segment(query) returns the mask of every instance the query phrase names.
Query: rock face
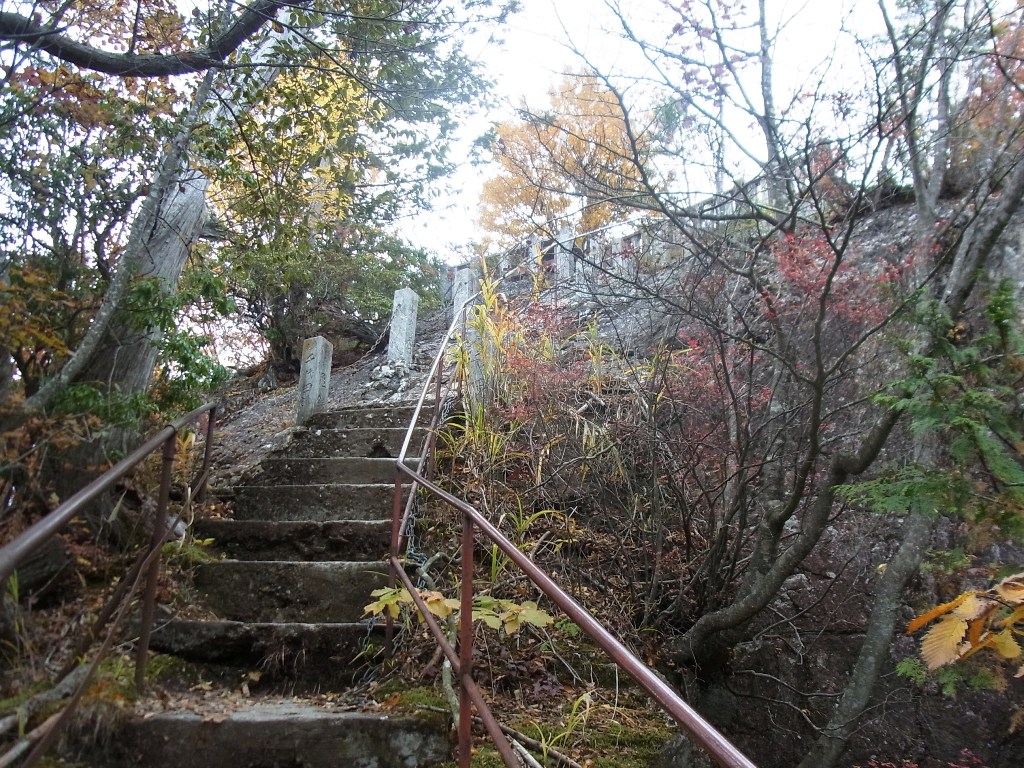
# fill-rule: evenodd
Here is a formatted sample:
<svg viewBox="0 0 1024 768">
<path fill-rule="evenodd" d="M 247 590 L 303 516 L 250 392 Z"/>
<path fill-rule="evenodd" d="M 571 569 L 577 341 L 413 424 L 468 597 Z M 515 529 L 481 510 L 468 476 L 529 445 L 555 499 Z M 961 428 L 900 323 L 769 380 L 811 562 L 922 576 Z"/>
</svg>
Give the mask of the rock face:
<svg viewBox="0 0 1024 768">
<path fill-rule="evenodd" d="M 260 464 L 235 491 L 235 507 L 232 519 L 195 520 L 195 537 L 212 539 L 223 558 L 201 564 L 195 571 L 195 587 L 212 619 L 169 619 L 155 629 L 152 648 L 217 670 L 224 685 L 237 690 L 239 680 L 260 681 L 260 687 L 273 693 L 253 696 L 246 705 L 212 717 L 178 709 L 125 720 L 102 753 L 87 755 L 91 765 L 102 766 L 154 765 L 169 766 L 332 766 L 347 764 L 369 768 L 413 768 L 448 759 L 447 722 L 436 716 L 418 717 L 354 711 L 354 705 L 325 707 L 324 692 L 333 692 L 330 701 L 342 700 L 367 639 L 380 634 L 380 628 L 362 620 L 363 606 L 372 600 L 370 591 L 387 583 L 382 558 L 388 549 L 396 460 L 412 412 L 406 408 L 351 408 L 314 415 L 306 426 L 293 430 L 289 444 Z"/>
</svg>

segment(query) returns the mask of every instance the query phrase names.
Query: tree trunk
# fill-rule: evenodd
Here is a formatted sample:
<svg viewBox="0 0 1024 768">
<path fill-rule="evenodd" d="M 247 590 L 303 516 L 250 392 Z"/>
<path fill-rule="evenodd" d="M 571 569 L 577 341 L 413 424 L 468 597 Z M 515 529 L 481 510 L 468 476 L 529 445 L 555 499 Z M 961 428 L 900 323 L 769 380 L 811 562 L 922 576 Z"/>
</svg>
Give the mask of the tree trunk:
<svg viewBox="0 0 1024 768">
<path fill-rule="evenodd" d="M 793 175 L 783 148 L 780 135 L 774 95 L 773 61 L 771 49 L 773 41 L 768 31 L 765 0 L 759 0 L 758 13 L 760 87 L 763 110 L 758 119 L 765 143 L 767 159 L 764 167 L 768 183 L 768 192 L 769 204 L 776 212 L 785 211 L 795 212 L 791 205 L 795 198 L 793 187 Z"/>
<path fill-rule="evenodd" d="M 207 218 L 205 195 L 209 182 L 203 174 L 187 168 L 187 156 L 193 130 L 211 97 L 216 76 L 212 71 L 203 78 L 181 130 L 166 151 L 146 202 L 132 226 L 128 243 L 97 316 L 79 348 L 58 375 L 44 385 L 36 397 L 30 399 L 17 417 L 23 420 L 34 411 L 44 408 L 71 382 L 97 382 L 105 392 L 126 396 L 144 394 L 149 387 L 159 347 L 160 330 L 152 320 L 137 316 L 124 306 L 123 297 L 134 279 L 155 278 L 163 295 L 170 297 L 175 291 L 192 247 L 202 231 Z M 75 448 L 55 478 L 58 494 L 65 498 L 95 477 L 98 471 L 111 463 L 110 457 L 132 449 L 140 437 L 130 429 L 115 429 Z M 118 542 L 128 533 L 122 517 L 110 520 L 111 498 L 96 504 L 84 514 L 94 529 Z M 253 65 L 269 61 L 277 36 L 265 41 L 253 58 Z M 258 70 L 256 89 L 266 88 L 276 74 L 276 68 Z M 211 117 L 209 122 L 220 127 L 230 119 L 231 111 L 222 106 Z M 219 99 L 222 104 L 232 102 L 225 84 Z M 0 428 L 10 428 L 11 418 L 0 424 Z"/>
<path fill-rule="evenodd" d="M 816 545 L 829 520 L 837 487 L 852 477 L 865 471 L 875 460 L 900 416 L 897 411 L 888 411 L 874 426 L 862 441 L 856 452 L 849 454 L 837 454 L 832 460 L 825 486 L 804 517 L 800 531 L 790 546 L 779 555 L 765 574 L 743 597 L 727 606 L 702 616 L 677 642 L 674 657 L 679 664 L 694 664 L 698 667 L 713 658 L 718 648 L 726 640 L 718 636 L 724 631 L 740 629 L 772 601 L 784 582 Z"/>
<path fill-rule="evenodd" d="M 932 520 L 915 514 L 907 519 L 902 543 L 897 553 L 888 564 L 875 597 L 864 640 L 847 686 L 832 716 L 813 747 L 799 764 L 798 768 L 831 768 L 842 753 L 868 703 L 877 678 L 886 661 L 905 587 L 917 570 L 927 550 L 933 525 Z"/>
<path fill-rule="evenodd" d="M 132 239 L 141 231 L 142 246 L 131 253 L 133 257 L 128 265 L 131 276 L 138 279 L 153 278 L 157 280 L 161 291 L 168 296 L 174 293 L 191 250 L 207 222 L 206 191 L 210 182 L 204 174 L 187 168 L 185 159 L 187 140 L 182 148 L 176 175 L 160 191 L 154 217 L 141 217 L 133 224 Z M 149 385 L 158 351 L 160 332 L 154 325 L 121 310 L 110 324 L 101 349 L 78 380 L 100 382 L 106 391 L 128 395 L 145 393 Z M 271 64 L 283 36 L 291 36 L 290 31 L 265 39 L 252 58 L 255 91 L 263 91 L 273 82 L 279 70 Z M 217 101 L 222 105 L 209 117 L 209 125 L 220 128 L 233 121 L 233 109 L 223 105 L 233 104 L 231 82 L 220 84 Z M 212 82 L 208 78 L 197 92 L 192 109 L 201 112 L 212 94 Z"/>
<path fill-rule="evenodd" d="M 860 716 L 868 704 L 872 691 L 883 666 L 895 624 L 903 590 L 917 569 L 926 551 L 933 525 L 930 519 L 912 515 L 908 520 L 900 549 L 887 568 L 868 623 L 866 635 L 848 684 L 838 705 L 816 744 L 797 768 L 830 768 L 840 756 Z M 1020 207 L 1024 188 L 1024 162 L 1015 169 L 991 214 L 976 219 L 964 234 L 941 293 L 942 301 L 954 317 L 962 311 L 976 283 L 979 272 L 983 269 L 1011 218 Z M 916 459 L 926 464 L 936 464 L 934 443 L 918 443 Z"/>
<path fill-rule="evenodd" d="M 205 201 L 208 179 L 200 173 L 191 173 L 189 179 L 176 178 L 164 192 L 141 254 L 130 267 L 135 279 L 153 278 L 158 280 L 162 291 L 169 295 L 175 291 L 192 246 L 206 222 L 207 212 Z M 144 393 L 149 385 L 157 354 L 161 330 L 123 308 L 115 316 L 109 326 L 100 350 L 88 367 L 82 373 L 79 380 L 99 382 L 106 391 L 128 395 Z"/>
<path fill-rule="evenodd" d="M 161 206 L 168 190 L 178 188 L 180 170 L 195 126 L 208 96 L 213 75 L 209 73 L 197 89 L 197 95 L 176 136 L 168 145 L 151 188 L 133 225 L 123 258 L 116 269 L 98 310 L 83 340 L 59 372 L 48 380 L 16 410 L 5 414 L 0 421 L 0 432 L 17 428 L 34 414 L 44 411 L 72 381 L 91 379 L 84 373 L 91 368 L 96 369 L 96 360 L 104 354 L 104 346 L 109 343 L 108 331 L 113 323 L 125 291 L 139 263 L 143 264 L 150 233 L 159 226 Z"/>
<path fill-rule="evenodd" d="M 905 128 L 903 132 L 909 155 L 909 164 L 922 231 L 927 232 L 936 218 L 936 204 L 942 181 L 940 177 L 933 186 L 929 181 L 937 174 L 941 176 L 945 173 L 946 136 L 937 137 L 939 144 L 933 148 L 932 159 L 942 163 L 937 167 L 930 167 L 927 161 L 929 153 L 922 143 L 919 109 L 927 93 L 926 80 L 937 58 L 941 58 L 942 50 L 936 55 L 936 49 L 944 44 L 943 35 L 952 4 L 943 2 L 936 9 L 926 32 L 923 32 L 924 44 L 917 66 L 912 70 L 908 67 L 904 46 L 883 0 L 877 0 L 892 48 L 897 92 L 901 113 L 899 117 Z M 940 104 L 939 112 L 944 119 L 948 114 L 948 83 L 946 76 L 947 67 L 943 65 L 940 87 L 947 87 L 947 91 L 938 98 L 946 98 L 945 108 Z"/>
</svg>

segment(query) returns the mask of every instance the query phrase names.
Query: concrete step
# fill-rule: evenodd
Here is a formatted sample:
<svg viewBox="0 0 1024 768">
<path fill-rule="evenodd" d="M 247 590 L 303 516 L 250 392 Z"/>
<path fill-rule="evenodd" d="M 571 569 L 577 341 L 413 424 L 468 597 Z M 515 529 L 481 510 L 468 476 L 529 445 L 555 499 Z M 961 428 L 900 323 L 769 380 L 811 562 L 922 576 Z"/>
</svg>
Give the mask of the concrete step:
<svg viewBox="0 0 1024 768">
<path fill-rule="evenodd" d="M 387 551 L 390 540 L 391 524 L 389 520 L 348 520 L 323 522 L 307 521 L 263 521 L 220 519 L 197 519 L 192 527 L 196 538 L 212 538 L 216 549 L 235 560 L 358 561 L 380 560 Z"/>
<path fill-rule="evenodd" d="M 438 714 L 407 715 L 341 711 L 293 700 L 262 701 L 240 711 L 199 714 L 187 711 L 169 712 L 123 717 L 94 755 L 86 755 L 90 765 L 98 767 L 157 766 L 164 768 L 194 768 L 198 766 L 222 766 L 230 768 L 263 768 L 295 766 L 306 768 L 335 768 L 342 765 L 357 768 L 418 768 L 450 759 L 447 718 Z"/>
<path fill-rule="evenodd" d="M 221 618 L 238 621 L 257 622 L 282 622 L 343 623 L 359 621 L 363 613 L 363 607 L 372 601 L 371 591 L 386 585 L 385 563 L 264 561 L 225 560 L 201 564 L 196 567 L 194 580 L 197 588 L 205 598 L 205 604 Z"/>
<path fill-rule="evenodd" d="M 370 484 L 393 483 L 396 475 L 396 462 L 389 458 L 290 458 L 267 458 L 261 462 L 259 471 L 251 480 L 252 485 L 272 486 L 283 483 L 294 484 Z M 419 459 L 411 459 L 407 463 L 414 468 Z"/>
<path fill-rule="evenodd" d="M 327 458 L 348 457 L 393 458 L 397 457 L 406 434 L 406 428 L 364 427 L 339 429 L 321 428 L 302 428 L 295 431 L 286 450 L 288 456 L 296 458 Z M 410 444 L 410 453 L 417 454 L 422 446 L 427 431 L 423 429 L 416 429 Z"/>
<path fill-rule="evenodd" d="M 327 681 L 344 684 L 350 681 L 368 640 L 380 645 L 383 641 L 383 625 L 359 623 L 279 623 L 172 619 L 156 624 L 151 643 L 153 650 L 178 656 L 190 662 L 257 667 L 262 675 L 298 681 L 311 676 L 324 686 Z"/>
<path fill-rule="evenodd" d="M 233 516 L 237 520 L 274 520 L 278 521 L 301 520 L 317 521 L 340 520 L 369 520 L 390 519 L 395 488 L 393 478 L 390 483 L 315 485 L 284 484 L 269 486 L 236 486 L 234 490 Z"/>
<path fill-rule="evenodd" d="M 386 408 L 375 408 L 357 407 L 347 408 L 313 414 L 306 422 L 306 428 L 318 428 L 341 429 L 363 427 L 407 428 L 415 410 L 411 405 Z M 424 406 L 423 420 L 428 424 L 431 411 L 427 405 Z"/>
</svg>

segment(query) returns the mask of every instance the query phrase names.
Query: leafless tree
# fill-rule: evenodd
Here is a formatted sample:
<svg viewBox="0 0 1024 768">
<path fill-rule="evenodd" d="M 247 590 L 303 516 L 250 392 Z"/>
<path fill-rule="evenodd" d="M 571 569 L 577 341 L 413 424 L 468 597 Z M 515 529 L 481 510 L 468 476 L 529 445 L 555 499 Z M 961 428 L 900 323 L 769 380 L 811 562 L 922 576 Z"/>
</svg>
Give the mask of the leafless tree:
<svg viewBox="0 0 1024 768">
<path fill-rule="evenodd" d="M 624 200 L 646 214 L 644 258 L 621 259 L 613 266 L 595 250 L 578 256 L 606 296 L 645 297 L 661 313 L 682 363 L 665 367 L 663 383 L 687 391 L 689 398 L 652 398 L 677 405 L 651 409 L 669 454 L 663 466 L 675 487 L 679 523 L 699 535 L 705 550 L 682 571 L 669 617 L 681 631 L 673 643 L 675 661 L 710 673 L 728 649 L 744 638 L 843 509 L 838 490 L 876 467 L 882 452 L 906 436 L 902 411 L 873 403 L 871 382 L 898 379 L 900 355 L 888 344 L 887 333 L 911 334 L 916 353 L 929 354 L 929 340 L 904 322 L 912 303 L 927 295 L 955 319 L 969 309 L 1019 205 L 1024 186 L 1024 157 L 1015 127 L 977 153 L 975 166 L 1000 171 L 976 174 L 972 186 L 943 201 L 952 158 L 965 148 L 958 138 L 978 130 L 977 105 L 962 84 L 1003 77 L 1004 85 L 988 106 L 998 114 L 1014 113 L 1018 95 L 1009 52 L 986 30 L 1020 23 L 1019 10 L 965 0 L 914 3 L 897 14 L 891 4 L 878 3 L 883 37 L 861 42 L 862 65 L 879 80 L 834 87 L 828 61 L 795 86 L 778 83 L 774 51 L 789 19 L 773 20 L 765 0 L 747 13 L 719 0 L 692 0 L 666 8 L 661 40 L 639 31 L 624 6 L 610 2 L 626 38 L 644 58 L 648 73 L 642 81 L 586 63 L 617 97 L 628 138 L 617 150 L 633 164 L 623 182 L 574 178 L 588 199 Z M 863 712 L 885 661 L 903 594 L 930 541 L 932 520 L 908 513 L 899 546 L 879 581 L 864 642 L 845 690 L 803 767 L 833 765 Z M 917 205 L 907 235 L 888 252 L 865 245 L 857 226 L 904 184 Z M 941 464 L 944 452 L 939 444 L 917 458 Z M 877 289 L 889 279 L 893 291 L 885 296 Z"/>
</svg>

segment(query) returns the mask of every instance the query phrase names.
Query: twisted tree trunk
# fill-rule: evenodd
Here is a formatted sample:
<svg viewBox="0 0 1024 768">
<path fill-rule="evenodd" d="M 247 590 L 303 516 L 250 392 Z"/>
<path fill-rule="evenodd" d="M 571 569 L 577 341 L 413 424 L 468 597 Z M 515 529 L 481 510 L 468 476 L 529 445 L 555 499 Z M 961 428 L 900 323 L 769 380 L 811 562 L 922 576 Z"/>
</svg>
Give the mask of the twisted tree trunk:
<svg viewBox="0 0 1024 768">
<path fill-rule="evenodd" d="M 865 638 L 850 676 L 850 681 L 830 719 L 815 745 L 797 768 L 831 768 L 842 754 L 847 741 L 868 704 L 874 687 L 885 661 L 894 630 L 904 588 L 918 568 L 927 549 L 933 524 L 930 519 L 912 515 L 907 520 L 900 549 L 887 567 L 868 622 Z M 962 312 L 985 266 L 1014 214 L 1020 209 L 1024 190 L 1024 162 L 1020 162 L 1009 179 L 1000 198 L 988 216 L 981 216 L 974 221 L 962 237 L 940 298 L 954 318 Z M 932 462 L 935 445 L 918 443 L 917 452 L 922 460 Z"/>
<path fill-rule="evenodd" d="M 888 651 L 894 632 L 905 587 L 916 572 L 927 550 L 933 526 L 933 520 L 914 514 L 906 520 L 903 540 L 897 553 L 889 562 L 881 579 L 881 585 L 875 597 L 864 640 L 850 677 L 850 681 L 830 719 L 813 748 L 808 752 L 797 768 L 829 768 L 839 758 L 868 703 L 878 677 L 889 656 Z"/>
</svg>

